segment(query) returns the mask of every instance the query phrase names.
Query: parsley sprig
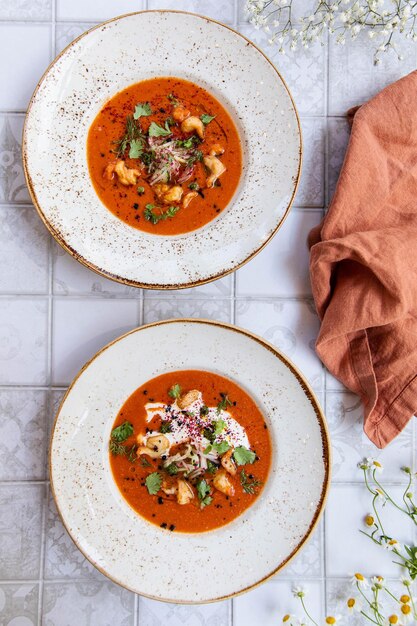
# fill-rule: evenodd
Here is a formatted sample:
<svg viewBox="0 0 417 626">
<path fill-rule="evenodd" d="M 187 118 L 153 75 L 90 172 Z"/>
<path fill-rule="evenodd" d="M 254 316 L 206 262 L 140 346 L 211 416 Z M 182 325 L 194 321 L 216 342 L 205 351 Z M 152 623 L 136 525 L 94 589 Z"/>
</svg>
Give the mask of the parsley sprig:
<svg viewBox="0 0 417 626">
<path fill-rule="evenodd" d="M 180 206 L 171 206 L 165 211 L 162 210 L 161 207 L 148 203 L 145 208 L 144 215 L 146 220 L 152 222 L 152 224 L 156 224 L 163 220 L 174 217 L 179 210 Z M 157 209 L 162 212 L 155 212 L 154 209 Z"/>
</svg>

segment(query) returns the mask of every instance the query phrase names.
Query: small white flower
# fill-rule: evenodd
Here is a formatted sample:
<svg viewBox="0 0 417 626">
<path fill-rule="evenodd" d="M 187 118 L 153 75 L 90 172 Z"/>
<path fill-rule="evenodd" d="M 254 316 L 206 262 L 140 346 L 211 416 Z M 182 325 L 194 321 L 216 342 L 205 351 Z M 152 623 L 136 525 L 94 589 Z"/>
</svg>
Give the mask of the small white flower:
<svg viewBox="0 0 417 626">
<path fill-rule="evenodd" d="M 393 539 L 389 539 L 385 537 L 381 537 L 380 539 L 382 547 L 388 551 L 399 550 L 401 549 L 401 545 L 397 540 Z"/>
<path fill-rule="evenodd" d="M 293 626 L 301 626 L 301 622 L 300 618 L 299 618 L 293 614 L 287 614 L 282 618 L 282 623 L 285 624 Z"/>
<path fill-rule="evenodd" d="M 379 590 L 383 589 L 385 585 L 385 581 L 383 577 L 379 576 L 374 576 L 371 578 L 371 582 L 374 587 Z"/>
<path fill-rule="evenodd" d="M 367 589 L 369 585 L 369 584 L 366 578 L 360 573 L 355 573 L 351 579 L 351 583 L 356 586 L 357 586 L 361 589 Z"/>
<path fill-rule="evenodd" d="M 292 592 L 295 598 L 303 598 L 307 595 L 306 589 L 300 586 L 296 586 L 292 588 Z"/>
<path fill-rule="evenodd" d="M 357 612 L 358 614 L 362 610 L 362 606 L 363 606 L 361 601 L 360 598 L 356 597 L 351 597 L 346 601 L 348 613 L 351 614 Z"/>
</svg>

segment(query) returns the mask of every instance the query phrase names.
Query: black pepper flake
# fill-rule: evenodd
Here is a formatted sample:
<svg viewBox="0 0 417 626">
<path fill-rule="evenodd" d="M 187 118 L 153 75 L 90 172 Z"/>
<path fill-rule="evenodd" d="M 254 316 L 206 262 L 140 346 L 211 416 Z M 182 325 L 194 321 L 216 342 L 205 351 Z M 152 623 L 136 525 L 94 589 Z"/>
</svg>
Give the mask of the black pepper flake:
<svg viewBox="0 0 417 626">
<path fill-rule="evenodd" d="M 149 402 L 154 402 L 155 401 L 154 398 L 149 398 Z"/>
<path fill-rule="evenodd" d="M 139 205 L 138 203 L 134 203 L 133 206 L 134 209 L 137 210 L 139 209 Z"/>
<path fill-rule="evenodd" d="M 167 527 L 167 523 L 163 522 L 165 523 L 161 523 L 160 526 L 162 528 L 166 529 Z"/>
<path fill-rule="evenodd" d="M 169 529 L 171 532 L 175 530 L 175 525 L 171 524 L 169 528 Z"/>
<path fill-rule="evenodd" d="M 268 428 L 266 424 L 264 424 L 264 429 L 267 429 Z"/>
<path fill-rule="evenodd" d="M 152 513 L 152 517 L 155 518 L 156 516 L 156 514 L 154 513 Z"/>
<path fill-rule="evenodd" d="M 162 505 L 163 503 L 163 499 L 160 495 L 158 498 L 158 504 Z"/>
<path fill-rule="evenodd" d="M 146 395 L 147 395 L 148 391 L 145 389 L 144 391 L 143 389 L 143 394 Z"/>
<path fill-rule="evenodd" d="M 100 155 L 103 159 L 105 156 L 105 154 L 104 153 L 100 153 Z"/>
</svg>

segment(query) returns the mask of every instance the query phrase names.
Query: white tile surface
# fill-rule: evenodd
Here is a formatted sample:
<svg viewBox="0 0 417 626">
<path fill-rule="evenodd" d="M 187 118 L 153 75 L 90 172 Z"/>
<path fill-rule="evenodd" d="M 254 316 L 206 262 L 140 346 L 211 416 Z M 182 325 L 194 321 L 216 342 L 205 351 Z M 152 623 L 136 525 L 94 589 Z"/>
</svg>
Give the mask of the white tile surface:
<svg viewBox="0 0 417 626">
<path fill-rule="evenodd" d="M 52 352 L 52 379 L 54 384 L 68 384 L 85 362 L 95 354 L 98 350 L 118 336 L 137 326 L 138 322 L 138 305 L 136 301 L 122 300 L 103 301 L 70 299 L 57 299 L 54 306 Z"/>
<path fill-rule="evenodd" d="M 148 0 L 148 9 L 172 9 L 192 12 L 210 17 L 226 23 L 232 23 L 234 19 L 234 0 Z"/>
<path fill-rule="evenodd" d="M 351 393 L 335 393 L 327 393 L 326 406 L 326 414 L 330 430 L 333 452 L 333 480 L 344 482 L 362 482 L 362 472 L 357 469 L 355 463 L 366 457 L 376 458 L 384 467 L 384 481 L 404 481 L 404 475 L 401 471 L 402 466 L 413 466 L 413 432 L 415 420 L 411 420 L 405 430 L 384 450 L 378 450 L 369 440 L 363 432 L 363 408 L 358 397 Z"/>
<path fill-rule="evenodd" d="M 0 76 L 8 87 L 0 89 L 0 110 L 24 111 L 40 77 L 48 66 L 52 58 L 52 43 L 51 26 L 47 24 L 0 24 Z"/>
<path fill-rule="evenodd" d="M 415 423 L 411 423 L 400 437 L 384 451 L 378 451 L 363 434 L 361 403 L 324 369 L 313 351 L 319 325 L 311 302 L 306 237 L 311 227 L 318 223 L 333 194 L 349 138 L 349 128 L 344 113 L 351 106 L 366 101 L 382 87 L 416 67 L 416 44 L 404 46 L 405 61 L 399 64 L 394 55 L 384 57 L 377 68 L 363 38 L 342 47 L 327 44 L 283 56 L 268 45 L 266 36 L 249 25 L 243 11 L 245 0 L 11 0 L 0 0 L 0 281 L 0 626 L 21 626 L 257 626 L 279 625 L 285 613 L 301 614 L 299 602 L 292 596 L 292 586 L 302 584 L 308 589 L 307 604 L 320 625 L 325 613 L 339 613 L 350 589 L 348 578 L 355 571 L 398 575 L 388 556 L 357 532 L 371 504 L 356 467 L 357 459 L 369 454 L 383 461 L 385 483 L 403 481 L 400 466 L 411 462 L 416 449 Z M 265 337 L 289 356 L 313 384 L 326 411 L 333 443 L 333 482 L 326 516 L 303 551 L 274 580 L 230 602 L 192 607 L 165 604 L 137 597 L 109 582 L 86 561 L 64 530 L 45 481 L 48 476 L 46 448 L 53 418 L 66 387 L 81 365 L 108 341 L 138 324 L 172 317 L 203 317 L 236 323 Z M 196 11 L 237 27 L 268 54 L 290 88 L 300 115 L 303 133 L 303 171 L 294 207 L 281 230 L 264 251 L 236 274 L 198 288 L 171 292 L 144 292 L 113 283 L 82 267 L 54 243 L 48 258 L 49 236 L 30 203 L 21 162 L 21 138 L 24 113 L 30 94 L 51 57 L 97 22 L 146 7 Z M 409 530 L 386 508 L 387 528 L 401 539 L 417 540 L 417 532 Z M 348 620 L 349 626 L 363 626 L 363 621 Z M 295 2 L 295 10 L 305 10 L 306 3 Z"/>
<path fill-rule="evenodd" d="M 35 20 L 39 21 L 44 20 L 49 20 L 52 15 L 52 0 L 3 0 L 0 4 L 0 20 Z"/>
<path fill-rule="evenodd" d="M 264 626 L 275 626 L 282 623 L 282 619 L 286 614 L 303 615 L 299 599 L 295 598 L 292 591 L 295 584 L 289 581 L 276 581 L 266 584 L 234 600 L 234 617 L 233 626 L 253 626 L 258 623 Z M 321 586 L 319 582 L 309 582 L 302 585 L 306 592 L 305 602 L 313 615 L 320 619 L 323 609 Z"/>
<path fill-rule="evenodd" d="M 294 297 L 311 294 L 311 287 L 308 268 L 309 264 L 309 255 L 307 243 L 307 237 L 311 229 L 322 220 L 322 211 L 316 210 L 306 211 L 292 210 L 277 234 L 261 253 L 237 272 L 237 296 L 271 296 Z"/>
<path fill-rule="evenodd" d="M 39 390 L 13 389 L 0 388 L 0 456 L 2 460 L 0 467 L 0 480 L 40 480 L 45 478 L 45 472 L 47 441 L 47 422 L 48 408 L 46 391 Z"/>
<path fill-rule="evenodd" d="M 32 299 L 2 298 L 0 304 L 0 384 L 45 384 L 47 380 L 47 341 L 48 305 L 46 299 Z"/>
<path fill-rule="evenodd" d="M 205 605 L 189 606 L 158 602 L 140 597 L 138 608 L 138 619 L 140 626 L 183 626 L 227 626 L 229 622 L 231 610 L 231 602 L 227 601 Z"/>
<path fill-rule="evenodd" d="M 329 51 L 329 114 L 334 115 L 344 115 L 349 108 L 363 103 L 376 94 L 383 88 L 416 68 L 417 54 L 417 45 L 409 41 L 401 41 L 398 46 L 398 53 L 404 55 L 404 60 L 399 62 L 396 53 L 387 53 L 381 56 L 381 63 L 375 67 L 373 60 L 373 56 L 369 46 L 369 40 L 366 33 L 361 33 L 356 41 L 349 41 L 349 45 L 341 46 L 331 40 Z"/>
<path fill-rule="evenodd" d="M 0 203 L 30 203 L 30 197 L 26 186 L 23 172 L 21 146 L 21 140 L 23 125 L 23 115 L 0 115 Z"/>
<path fill-rule="evenodd" d="M 117 0 L 117 4 L 112 0 L 100 0 L 100 2 L 96 2 L 81 0 L 57 0 L 57 20 L 64 20 L 95 21 L 102 21 L 107 20 L 119 15 L 141 10 L 144 3 L 140 0 Z"/>
<path fill-rule="evenodd" d="M 371 503 L 372 497 L 362 485 L 341 485 L 333 484 L 329 497 L 325 515 L 326 527 L 326 572 L 329 577 L 342 577 L 347 575 L 351 576 L 356 572 L 360 572 L 365 576 L 381 575 L 385 577 L 399 578 L 401 572 L 398 567 L 392 563 L 394 555 L 375 544 L 367 537 L 360 533 L 359 529 L 364 528 L 363 521 L 365 516 L 371 512 Z M 411 521 L 391 506 L 387 505 L 383 510 L 381 517 L 386 534 L 400 542 L 411 542 L 413 538 L 413 526 Z M 398 487 L 390 487 L 389 492 L 399 499 L 402 492 Z"/>
<path fill-rule="evenodd" d="M 322 389 L 324 375 L 322 366 L 314 351 L 314 344 L 318 329 L 318 319 L 312 304 L 305 301 L 296 301 L 284 300 L 280 301 L 255 300 L 251 301 L 237 301 L 236 320 L 237 325 L 244 327 L 263 337 L 277 347 L 297 365 L 306 376 L 314 389 L 318 391 Z"/>
<path fill-rule="evenodd" d="M 42 534 L 41 530 L 42 516 L 42 510 L 44 502 L 44 485 L 29 485 L 19 486 L 3 484 L 0 488 L 0 553 L 2 557 L 0 561 L 0 580 L 38 579 L 39 574 Z"/>
<path fill-rule="evenodd" d="M 50 238 L 34 207 L 22 208 L 0 206 L 0 293 L 31 293 L 36 294 L 47 293 L 49 280 L 49 244 Z M 12 262 L 19 257 L 19 263 Z"/>
<path fill-rule="evenodd" d="M 48 626 L 106 626 L 125 626 L 133 622 L 134 606 L 134 598 L 132 594 L 112 582 L 88 582 L 60 583 L 46 583 L 44 587 L 44 623 Z"/>
</svg>

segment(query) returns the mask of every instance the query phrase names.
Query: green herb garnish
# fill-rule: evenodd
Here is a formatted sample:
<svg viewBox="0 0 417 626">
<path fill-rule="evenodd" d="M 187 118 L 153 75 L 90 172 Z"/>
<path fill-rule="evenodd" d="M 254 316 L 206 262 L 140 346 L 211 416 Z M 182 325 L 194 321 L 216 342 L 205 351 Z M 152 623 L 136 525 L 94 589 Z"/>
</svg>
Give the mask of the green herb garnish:
<svg viewBox="0 0 417 626">
<path fill-rule="evenodd" d="M 247 493 L 251 495 L 255 494 L 258 487 L 262 485 L 263 483 L 254 477 L 250 478 L 242 468 L 240 475 L 240 480 L 243 490 Z"/>
<path fill-rule="evenodd" d="M 204 454 L 209 454 L 213 448 L 213 447 L 210 443 L 203 451 Z"/>
<path fill-rule="evenodd" d="M 166 472 L 170 475 L 174 475 L 178 474 L 178 467 L 176 463 L 174 462 L 164 468 Z"/>
<path fill-rule="evenodd" d="M 194 190 L 196 190 L 196 192 L 199 188 L 199 184 L 197 182 L 193 182 L 188 185 L 189 189 Z"/>
<path fill-rule="evenodd" d="M 128 146 L 130 146 L 132 142 L 136 140 L 140 140 L 144 141 L 144 136 L 140 127 L 136 123 L 132 115 L 128 115 L 126 119 L 125 131 L 121 138 L 113 142 L 115 148 L 113 151 L 116 155 L 118 159 L 123 156 Z"/>
<path fill-rule="evenodd" d="M 175 106 L 179 103 L 176 97 L 171 93 L 167 95 L 168 100 Z"/>
<path fill-rule="evenodd" d="M 145 192 L 145 188 L 143 186 L 139 186 L 138 188 L 137 186 L 137 191 L 138 195 L 143 195 Z"/>
<path fill-rule="evenodd" d="M 168 433 L 172 431 L 172 425 L 170 421 L 162 421 L 159 431 L 163 434 Z"/>
<path fill-rule="evenodd" d="M 159 491 L 162 484 L 162 476 L 157 472 L 153 472 L 146 477 L 145 482 L 148 491 L 150 495 L 154 495 Z"/>
<path fill-rule="evenodd" d="M 212 502 L 212 497 L 208 494 L 210 494 L 210 488 L 208 484 L 205 479 L 199 479 L 196 484 L 197 494 L 200 500 L 200 504 L 201 508 L 203 508 L 208 505 Z"/>
<path fill-rule="evenodd" d="M 208 414 L 209 410 L 207 406 L 206 405 L 202 405 L 200 409 L 200 416 L 206 416 Z"/>
<path fill-rule="evenodd" d="M 148 132 L 149 137 L 154 137 L 167 136 L 171 135 L 171 131 L 166 121 L 165 124 L 165 128 L 161 126 L 155 122 L 152 122 L 149 127 Z"/>
<path fill-rule="evenodd" d="M 208 114 L 202 114 L 200 117 L 200 118 L 204 125 L 206 125 L 210 123 L 216 116 L 212 116 Z"/>
<path fill-rule="evenodd" d="M 207 471 L 211 474 L 215 474 L 218 469 L 218 467 L 216 464 L 209 460 L 207 460 Z"/>
<path fill-rule="evenodd" d="M 201 140 L 196 135 L 192 135 L 192 136 L 184 140 L 177 140 L 176 142 L 176 146 L 178 147 L 182 147 L 188 149 L 190 149 L 194 147 L 194 145 L 200 143 Z"/>
<path fill-rule="evenodd" d="M 145 456 L 141 456 L 140 459 L 140 463 L 142 467 L 151 467 L 151 464 Z"/>
<path fill-rule="evenodd" d="M 126 456 L 129 462 L 134 463 L 137 459 L 137 444 L 133 444 L 132 446 L 127 446 L 121 443 L 111 440 L 109 443 L 109 451 L 115 456 Z"/>
<path fill-rule="evenodd" d="M 210 428 L 206 427 L 203 430 L 203 436 L 211 443 L 213 443 L 215 439 L 215 435 L 214 431 Z"/>
<path fill-rule="evenodd" d="M 219 435 L 223 431 L 226 426 L 226 422 L 224 420 L 220 419 L 215 422 L 214 423 L 214 433 L 215 435 Z"/>
<path fill-rule="evenodd" d="M 130 422 L 126 421 L 120 425 L 112 430 L 111 435 L 111 439 L 117 442 L 122 442 L 129 438 L 133 434 L 134 430 L 133 431 L 133 426 Z"/>
<path fill-rule="evenodd" d="M 134 139 L 130 141 L 129 158 L 139 158 L 142 154 L 144 145 L 144 141 L 140 138 L 141 139 Z"/>
<path fill-rule="evenodd" d="M 133 114 L 133 116 L 135 120 L 139 119 L 141 117 L 146 117 L 151 115 L 152 111 L 151 107 L 149 103 L 145 102 L 146 103 L 138 103 L 135 108 L 135 110 Z"/>
<path fill-rule="evenodd" d="M 239 465 L 253 464 L 256 459 L 256 453 L 243 446 L 240 446 L 234 449 L 233 456 L 238 466 Z"/>
<path fill-rule="evenodd" d="M 220 394 L 222 400 L 218 403 L 217 408 L 217 413 L 219 414 L 222 410 L 226 410 L 228 406 L 232 406 L 233 403 L 230 400 L 227 394 L 223 393 Z"/>
<path fill-rule="evenodd" d="M 224 454 L 226 452 L 230 449 L 230 446 L 227 441 L 223 441 L 219 443 L 213 443 L 213 447 L 217 452 L 220 455 Z"/>
<path fill-rule="evenodd" d="M 158 213 L 154 211 L 155 207 L 162 211 L 161 207 L 149 203 L 146 206 L 144 213 L 145 219 L 152 222 L 152 224 L 156 224 L 160 222 L 159 221 L 174 217 L 179 210 L 180 206 L 171 206 L 165 211 Z"/>
<path fill-rule="evenodd" d="M 182 390 L 180 385 L 178 384 L 176 384 L 172 386 L 168 392 L 168 394 L 171 398 L 176 399 L 180 397 L 181 395 Z"/>
</svg>

